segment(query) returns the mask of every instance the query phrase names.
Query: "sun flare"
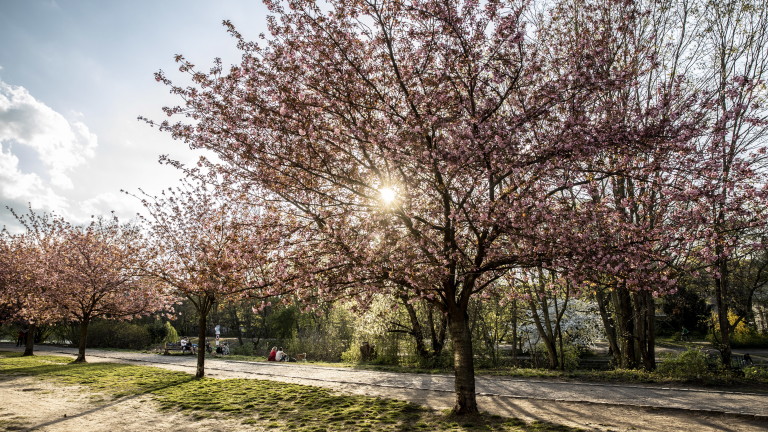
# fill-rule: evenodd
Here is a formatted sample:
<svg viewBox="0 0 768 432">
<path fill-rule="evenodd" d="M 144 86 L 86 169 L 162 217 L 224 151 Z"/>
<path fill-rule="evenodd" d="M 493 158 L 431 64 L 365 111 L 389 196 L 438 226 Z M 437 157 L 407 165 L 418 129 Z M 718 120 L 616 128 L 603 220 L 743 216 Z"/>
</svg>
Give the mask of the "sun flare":
<svg viewBox="0 0 768 432">
<path fill-rule="evenodd" d="M 383 203 L 387 204 L 391 204 L 395 200 L 396 196 L 396 192 L 393 188 L 389 187 L 384 187 L 379 189 L 380 197 Z"/>
</svg>

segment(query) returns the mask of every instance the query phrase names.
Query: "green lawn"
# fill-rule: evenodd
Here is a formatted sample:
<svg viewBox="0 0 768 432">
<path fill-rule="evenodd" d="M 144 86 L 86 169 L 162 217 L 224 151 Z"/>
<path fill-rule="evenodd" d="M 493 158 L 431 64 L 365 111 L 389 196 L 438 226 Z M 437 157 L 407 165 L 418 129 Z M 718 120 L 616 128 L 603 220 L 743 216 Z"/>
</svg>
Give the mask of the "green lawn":
<svg viewBox="0 0 768 432">
<path fill-rule="evenodd" d="M 96 391 L 117 397 L 148 394 L 157 400 L 164 409 L 188 411 L 194 417 L 210 417 L 223 415 L 238 419 L 245 424 L 296 431 L 395 431 L 412 430 L 435 431 L 573 431 L 577 429 L 546 423 L 526 423 L 519 420 L 486 415 L 459 417 L 430 410 L 414 404 L 395 400 L 360 396 L 338 396 L 323 388 L 245 379 L 194 379 L 191 375 L 152 367 L 105 363 L 72 364 L 68 357 L 54 356 L 21 357 L 19 353 L 0 352 L 0 376 L 33 376 L 66 384 L 83 385 Z"/>
</svg>

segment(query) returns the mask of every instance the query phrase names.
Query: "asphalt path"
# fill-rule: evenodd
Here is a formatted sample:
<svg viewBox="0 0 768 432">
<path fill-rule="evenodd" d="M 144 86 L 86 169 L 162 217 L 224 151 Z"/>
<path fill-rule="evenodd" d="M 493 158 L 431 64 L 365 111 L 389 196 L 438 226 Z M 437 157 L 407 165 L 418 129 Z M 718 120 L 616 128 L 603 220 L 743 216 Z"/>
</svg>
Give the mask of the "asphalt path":
<svg viewBox="0 0 768 432">
<path fill-rule="evenodd" d="M 506 400 L 508 404 L 523 402 L 537 406 L 559 403 L 574 406 L 587 404 L 592 411 L 617 407 L 638 408 L 651 411 L 684 413 L 688 415 L 719 416 L 756 421 L 768 430 L 768 393 L 727 391 L 647 385 L 606 384 L 503 377 L 476 376 L 476 391 L 480 399 Z M 453 393 L 453 375 L 394 373 L 320 366 L 303 363 L 288 363 L 237 361 L 224 358 L 206 358 L 206 376 L 218 378 L 254 378 L 328 387 L 344 390 L 355 389 L 357 393 L 376 395 L 423 395 L 424 403 L 433 398 L 450 400 Z M 113 361 L 144 364 L 195 373 L 196 357 L 189 355 L 169 355 L 90 349 L 86 354 L 88 361 Z M 76 354 L 76 349 L 61 347 L 38 345 L 35 352 L 51 352 L 72 355 Z M 17 349 L 10 344 L 0 344 L 0 349 Z"/>
</svg>

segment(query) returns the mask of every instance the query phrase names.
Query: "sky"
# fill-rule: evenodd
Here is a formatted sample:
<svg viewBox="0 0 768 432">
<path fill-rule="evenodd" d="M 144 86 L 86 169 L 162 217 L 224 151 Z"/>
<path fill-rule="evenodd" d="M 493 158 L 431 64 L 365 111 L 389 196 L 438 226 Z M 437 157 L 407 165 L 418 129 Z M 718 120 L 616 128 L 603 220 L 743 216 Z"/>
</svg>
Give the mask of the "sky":
<svg viewBox="0 0 768 432">
<path fill-rule="evenodd" d="M 142 210 L 140 201 L 120 191 L 158 193 L 161 189 L 176 185 L 182 175 L 177 169 L 158 163 L 159 155 L 166 154 L 185 163 L 194 163 L 200 155 L 136 118 L 141 115 L 156 120 L 164 119 L 162 107 L 179 103 L 165 86 L 155 81 L 153 73 L 164 70 L 173 79 L 184 80 L 173 60 L 174 54 L 181 54 L 203 70 L 207 70 L 215 57 L 221 57 L 226 65 L 238 62 L 240 55 L 221 23 L 229 19 L 247 39 L 255 39 L 266 30 L 266 8 L 256 0 L 0 0 L 0 224 L 15 232 L 21 229 L 6 206 L 24 214 L 30 205 L 37 211 L 54 212 L 75 223 L 87 223 L 91 216 L 109 215 L 113 210 L 121 220 L 129 220 Z"/>
</svg>

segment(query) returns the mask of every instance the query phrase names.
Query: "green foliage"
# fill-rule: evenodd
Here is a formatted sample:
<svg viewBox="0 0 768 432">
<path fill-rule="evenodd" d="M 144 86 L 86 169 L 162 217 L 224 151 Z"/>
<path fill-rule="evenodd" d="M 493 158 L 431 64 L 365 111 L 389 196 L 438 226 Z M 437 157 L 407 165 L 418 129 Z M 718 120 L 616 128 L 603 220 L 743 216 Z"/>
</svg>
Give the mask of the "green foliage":
<svg viewBox="0 0 768 432">
<path fill-rule="evenodd" d="M 273 313 L 267 316 L 267 329 L 269 337 L 281 340 L 288 340 L 294 338 L 296 330 L 299 312 L 296 307 L 279 307 L 274 309 Z"/>
<path fill-rule="evenodd" d="M 662 308 L 666 317 L 657 321 L 657 332 L 662 335 L 670 335 L 675 334 L 679 337 L 681 329 L 684 327 L 689 331 L 696 334 L 706 334 L 708 326 L 709 312 L 705 299 L 709 280 L 690 277 L 684 277 L 677 291 L 673 294 L 669 294 L 662 297 Z"/>
<path fill-rule="evenodd" d="M 256 356 L 257 354 L 255 351 L 253 343 L 245 343 L 244 345 L 236 344 L 230 344 L 230 351 L 231 355 L 248 356 Z"/>
<path fill-rule="evenodd" d="M 749 326 L 745 320 L 741 320 L 733 329 L 730 335 L 731 347 L 750 348 L 761 348 L 768 347 L 768 334 L 758 332 L 755 328 Z M 707 339 L 712 342 L 716 343 L 719 336 L 719 324 L 716 315 L 712 314 L 712 320 L 714 323 L 714 331 L 708 335 Z M 734 312 L 729 312 L 728 319 L 732 327 L 739 318 Z"/>
<path fill-rule="evenodd" d="M 732 347 L 749 348 L 764 348 L 768 347 L 768 334 L 758 332 L 752 328 L 741 329 L 737 328 L 739 331 L 732 333 L 731 343 Z"/>
<path fill-rule="evenodd" d="M 96 390 L 118 396 L 150 394 L 158 401 L 163 409 L 182 409 L 197 417 L 222 416 L 239 419 L 250 429 L 276 428 L 299 432 L 318 431 L 401 431 L 405 430 L 446 431 L 570 431 L 575 430 L 564 426 L 538 422 L 528 424 L 519 420 L 489 415 L 457 416 L 442 414 L 411 403 L 389 399 L 360 396 L 337 395 L 329 389 L 259 380 L 239 379 L 216 380 L 208 378 L 197 380 L 186 374 L 152 367 L 105 363 L 89 364 L 71 364 L 69 358 L 50 356 L 20 357 L 16 354 L 0 353 L 0 375 L 30 375 L 70 384 L 84 385 Z"/>
<path fill-rule="evenodd" d="M 100 320 L 94 320 L 88 326 L 87 346 L 93 348 L 113 348 L 142 350 L 154 345 L 170 342 L 178 342 L 180 338 L 175 328 L 168 322 L 155 321 L 143 323 L 139 320 L 133 322 Z M 79 341 L 79 326 L 75 324 L 58 326 L 55 330 L 54 336 L 60 339 L 67 340 L 76 345 Z"/>
<path fill-rule="evenodd" d="M 136 324 L 128 322 L 100 320 L 96 320 L 91 322 L 88 329 L 87 346 L 93 348 L 107 348 L 144 349 L 152 345 L 152 337 L 147 325 Z M 77 336 L 72 342 L 76 344 L 79 338 Z"/>
<path fill-rule="evenodd" d="M 151 344 L 161 344 L 169 342 L 178 342 L 179 338 L 178 334 L 173 326 L 168 322 L 163 323 L 161 320 L 154 320 L 154 321 L 143 324 L 147 329 L 150 336 Z M 141 321 L 134 322 L 141 325 Z"/>
<path fill-rule="evenodd" d="M 356 343 L 350 345 L 348 349 L 342 353 L 341 357 L 341 361 L 345 363 L 359 363 L 362 361 L 360 349 L 360 344 Z"/>
<path fill-rule="evenodd" d="M 757 366 L 748 366 L 743 369 L 745 379 L 759 381 L 764 383 L 768 383 L 768 368 Z"/>
<path fill-rule="evenodd" d="M 307 357 L 317 361 L 340 361 L 342 354 L 349 349 L 354 331 L 355 317 L 346 307 L 332 307 L 328 305 L 325 310 L 317 314 L 302 314 L 299 324 L 300 328 L 295 337 L 281 345 L 291 355 L 302 353 L 307 353 Z"/>
<path fill-rule="evenodd" d="M 663 356 L 663 360 L 657 368 L 657 373 L 666 377 L 680 379 L 697 379 L 707 375 L 711 375 L 713 370 L 717 368 L 717 363 L 704 352 L 699 349 L 690 349 L 678 354 L 668 354 Z"/>
<path fill-rule="evenodd" d="M 175 342 L 179 341 L 180 338 L 175 328 L 171 324 L 170 322 L 165 322 L 163 326 L 165 330 L 165 334 L 161 340 L 162 343 Z"/>
<path fill-rule="evenodd" d="M 560 353 L 558 345 L 558 361 L 564 363 L 559 368 L 569 371 L 575 370 L 579 365 L 579 360 L 581 353 L 580 347 L 572 344 L 568 344 L 563 346 L 563 353 Z M 547 367 L 548 359 L 547 349 L 543 343 L 538 343 L 530 352 L 531 356 L 531 360 L 534 366 L 539 368 L 543 368 Z"/>
</svg>

